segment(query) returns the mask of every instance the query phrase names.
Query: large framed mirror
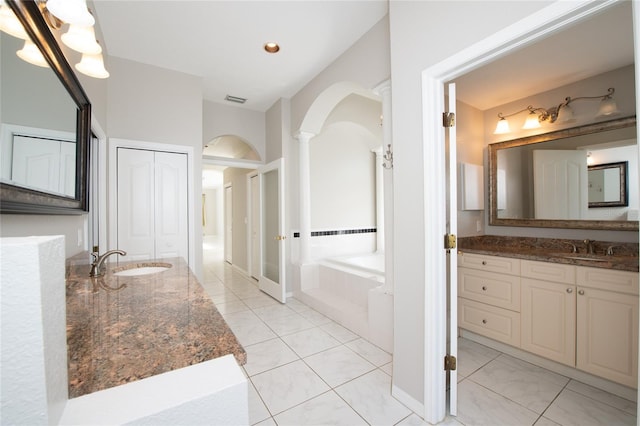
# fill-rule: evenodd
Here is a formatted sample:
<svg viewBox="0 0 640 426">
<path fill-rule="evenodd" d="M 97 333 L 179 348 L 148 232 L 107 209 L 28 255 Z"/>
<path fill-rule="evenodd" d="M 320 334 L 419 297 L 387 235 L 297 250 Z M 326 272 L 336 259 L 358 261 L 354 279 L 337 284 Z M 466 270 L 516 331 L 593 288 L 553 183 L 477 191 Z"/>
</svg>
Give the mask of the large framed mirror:
<svg viewBox="0 0 640 426">
<path fill-rule="evenodd" d="M 638 230 L 638 178 L 636 120 L 633 116 L 492 144 L 488 146 L 489 168 L 489 225 L 505 226 L 619 230 Z M 600 164 L 619 163 L 623 161 L 630 161 L 624 169 L 624 184 L 620 180 L 620 168 L 616 169 L 618 196 L 625 198 L 617 203 L 595 207 L 589 200 L 589 164 L 595 161 Z"/>
<path fill-rule="evenodd" d="M 2 68 L 0 75 L 2 109 L 0 107 L 0 148 L 2 155 L 0 179 L 0 213 L 53 214 L 82 214 L 88 212 L 88 150 L 91 133 L 91 103 L 44 19 L 37 2 L 21 0 L 5 0 L 15 13 L 33 42 L 42 53 L 49 67 L 39 67 L 20 60 L 16 55 L 16 42 L 19 49 L 24 42 L 4 33 L 0 35 L 2 46 L 0 64 Z M 67 177 L 58 179 L 58 175 Z"/>
</svg>

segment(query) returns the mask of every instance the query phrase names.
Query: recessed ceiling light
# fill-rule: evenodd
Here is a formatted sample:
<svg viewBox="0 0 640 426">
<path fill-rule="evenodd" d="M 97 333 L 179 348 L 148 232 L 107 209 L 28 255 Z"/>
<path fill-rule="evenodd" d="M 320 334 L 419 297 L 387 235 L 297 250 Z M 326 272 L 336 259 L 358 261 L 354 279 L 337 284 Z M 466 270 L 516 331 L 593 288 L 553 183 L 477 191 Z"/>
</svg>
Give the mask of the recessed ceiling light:
<svg viewBox="0 0 640 426">
<path fill-rule="evenodd" d="M 266 42 L 264 46 L 264 50 L 269 53 L 276 53 L 280 50 L 280 46 L 275 42 Z"/>
</svg>

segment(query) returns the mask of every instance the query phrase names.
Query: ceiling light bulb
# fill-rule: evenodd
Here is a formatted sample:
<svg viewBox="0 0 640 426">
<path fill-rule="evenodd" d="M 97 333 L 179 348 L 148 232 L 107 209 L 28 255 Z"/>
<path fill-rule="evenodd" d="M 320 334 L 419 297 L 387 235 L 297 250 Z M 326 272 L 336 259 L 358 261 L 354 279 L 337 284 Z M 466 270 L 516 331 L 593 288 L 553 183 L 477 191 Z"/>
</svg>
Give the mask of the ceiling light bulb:
<svg viewBox="0 0 640 426">
<path fill-rule="evenodd" d="M 30 38 L 26 32 L 23 26 L 11 8 L 7 5 L 3 3 L 0 7 L 0 30 L 12 36 L 25 40 Z"/>
<path fill-rule="evenodd" d="M 55 16 L 66 23 L 84 26 L 91 26 L 95 24 L 95 20 L 87 8 L 86 0 L 48 0 L 45 7 Z"/>
<path fill-rule="evenodd" d="M 538 117 L 538 115 L 533 112 L 531 112 L 527 117 L 524 124 L 522 128 L 525 129 L 533 129 L 540 128 L 541 126 Z"/>
<path fill-rule="evenodd" d="M 70 48 L 80 53 L 97 54 L 102 52 L 102 48 L 96 40 L 94 28 L 93 26 L 81 26 L 72 24 L 66 33 L 61 36 L 63 43 Z"/>
<path fill-rule="evenodd" d="M 600 103 L 598 111 L 597 116 L 608 116 L 617 114 L 620 112 L 618 108 L 615 100 L 609 96 L 605 96 Z"/>
<path fill-rule="evenodd" d="M 509 133 L 510 131 L 509 125 L 508 121 L 504 118 L 501 118 L 498 122 L 495 129 L 494 134 L 502 134 Z"/>
<path fill-rule="evenodd" d="M 17 56 L 27 62 L 37 66 L 44 67 L 49 67 L 49 65 L 45 59 L 41 52 L 35 44 L 29 39 L 26 39 L 23 48 L 16 52 Z"/>
<path fill-rule="evenodd" d="M 86 75 L 91 77 L 104 79 L 109 77 L 109 72 L 105 69 L 104 64 L 103 58 L 101 53 L 95 54 L 88 54 L 84 53 L 82 56 L 81 62 L 75 65 L 76 70 Z"/>
</svg>

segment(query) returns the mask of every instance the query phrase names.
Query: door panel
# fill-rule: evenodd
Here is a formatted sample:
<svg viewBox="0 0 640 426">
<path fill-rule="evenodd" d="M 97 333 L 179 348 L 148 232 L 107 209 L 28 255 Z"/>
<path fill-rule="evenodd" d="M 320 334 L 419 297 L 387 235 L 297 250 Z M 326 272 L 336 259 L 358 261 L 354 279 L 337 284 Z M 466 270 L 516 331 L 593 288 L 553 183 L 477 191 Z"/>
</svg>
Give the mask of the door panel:
<svg viewBox="0 0 640 426">
<path fill-rule="evenodd" d="M 156 152 L 155 156 L 156 204 L 155 214 L 156 218 L 155 249 L 156 257 L 182 257 L 186 260 L 188 256 L 188 234 L 187 211 L 187 155 L 183 154 Z"/>
<path fill-rule="evenodd" d="M 232 186 L 225 187 L 224 210 L 224 257 L 225 261 L 231 264 L 233 260 L 232 251 L 232 244 L 233 238 L 232 234 L 233 230 L 232 222 L 233 218 L 233 210 L 232 206 L 233 196 Z"/>
<path fill-rule="evenodd" d="M 145 260 L 154 258 L 154 231 L 155 227 L 153 210 L 154 200 L 154 156 L 152 151 L 119 148 L 117 163 L 117 247 L 127 252 L 126 260 Z"/>
<path fill-rule="evenodd" d="M 260 199 L 259 176 L 255 175 L 250 178 L 251 186 L 251 276 L 256 279 L 258 279 L 260 275 L 260 265 L 261 261 L 260 256 Z"/>
<path fill-rule="evenodd" d="M 261 268 L 259 280 L 260 289 L 282 303 L 286 302 L 286 289 L 284 255 L 285 234 L 284 229 L 284 203 L 283 196 L 284 192 L 283 159 L 281 158 L 259 169 L 260 182 L 261 246 Z"/>
</svg>

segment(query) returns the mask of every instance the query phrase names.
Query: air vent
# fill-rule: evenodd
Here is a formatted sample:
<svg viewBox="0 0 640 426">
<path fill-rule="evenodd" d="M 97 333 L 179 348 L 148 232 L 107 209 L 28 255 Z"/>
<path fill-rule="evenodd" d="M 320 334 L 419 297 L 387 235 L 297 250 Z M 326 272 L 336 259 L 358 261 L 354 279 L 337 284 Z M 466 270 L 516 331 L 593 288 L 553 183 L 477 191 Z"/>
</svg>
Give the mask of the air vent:
<svg viewBox="0 0 640 426">
<path fill-rule="evenodd" d="M 225 100 L 232 102 L 240 103 L 241 104 L 245 103 L 247 99 L 245 98 L 238 97 L 229 95 L 226 95 Z"/>
</svg>

